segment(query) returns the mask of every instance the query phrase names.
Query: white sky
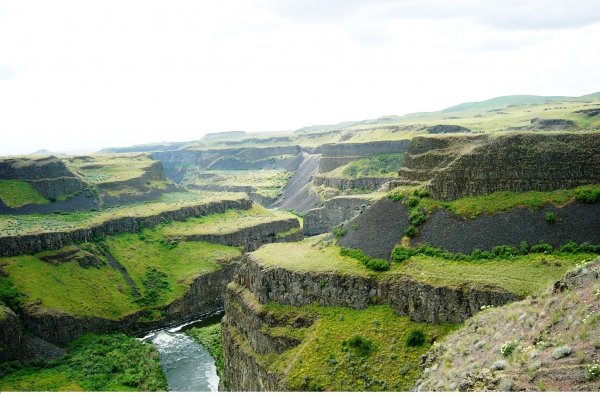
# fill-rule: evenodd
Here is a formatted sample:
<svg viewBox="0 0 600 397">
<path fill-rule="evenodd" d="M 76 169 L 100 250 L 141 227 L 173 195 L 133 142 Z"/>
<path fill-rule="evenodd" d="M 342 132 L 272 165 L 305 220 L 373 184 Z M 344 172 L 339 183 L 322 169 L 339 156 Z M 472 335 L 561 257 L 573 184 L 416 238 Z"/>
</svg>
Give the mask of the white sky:
<svg viewBox="0 0 600 397">
<path fill-rule="evenodd" d="M 260 131 L 297 129 L 303 126 L 439 109 L 463 102 L 513 94 L 580 95 L 600 91 L 600 0 L 465 0 L 451 1 L 417 0 L 232 0 L 180 1 L 120 0 L 116 1 L 0 0 L 0 154 L 29 153 L 41 148 L 58 151 L 87 150 L 149 142 L 194 140 L 209 132 L 232 130 Z"/>
</svg>

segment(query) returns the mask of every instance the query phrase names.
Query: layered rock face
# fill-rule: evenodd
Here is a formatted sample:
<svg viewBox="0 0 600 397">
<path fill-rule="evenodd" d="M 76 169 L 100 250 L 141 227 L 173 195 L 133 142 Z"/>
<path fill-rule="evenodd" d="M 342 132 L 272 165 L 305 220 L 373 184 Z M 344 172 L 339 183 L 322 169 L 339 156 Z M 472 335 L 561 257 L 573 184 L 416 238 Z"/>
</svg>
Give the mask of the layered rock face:
<svg viewBox="0 0 600 397">
<path fill-rule="evenodd" d="M 516 246 L 522 241 L 534 244 L 541 242 L 545 242 L 557 247 L 571 241 L 581 244 L 583 243 L 600 244 L 600 234 L 596 231 L 600 230 L 600 203 L 588 204 L 574 202 L 562 207 L 548 206 L 536 211 L 525 208 L 518 208 L 513 210 L 492 215 L 481 215 L 474 219 L 463 219 L 443 209 L 438 210 L 431 215 L 412 242 L 417 245 L 424 243 L 451 251 L 469 254 L 475 249 L 488 250 L 495 246 L 502 245 Z M 545 219 L 546 212 L 552 212 L 557 220 L 551 223 Z"/>
<path fill-rule="evenodd" d="M 355 189 L 372 191 L 377 190 L 385 184 L 394 180 L 394 178 L 378 177 L 342 178 L 336 178 L 319 176 L 315 176 L 313 179 L 313 185 L 321 185 L 340 190 Z"/>
<path fill-rule="evenodd" d="M 192 235 L 184 238 L 189 241 L 202 241 L 238 247 L 243 247 L 244 250 L 249 251 L 255 250 L 264 244 L 278 242 L 287 242 L 298 241 L 303 238 L 303 233 L 297 218 L 291 218 L 290 219 L 276 220 L 252 226 L 241 228 L 230 233 L 212 234 Z"/>
<path fill-rule="evenodd" d="M 71 172 L 61 160 L 53 156 L 39 158 L 13 158 L 0 160 L 0 179 L 17 180 L 29 183 L 34 189 L 51 202 L 44 204 L 27 204 L 17 208 L 8 207 L 0 201 L 0 213 L 9 214 L 50 213 L 56 211 L 83 210 L 93 208 L 98 208 L 98 203 L 88 187 L 78 176 Z"/>
<path fill-rule="evenodd" d="M 372 304 L 388 304 L 400 315 L 406 315 L 413 320 L 433 323 L 460 322 L 470 317 L 483 306 L 492 305 L 500 305 L 519 299 L 518 296 L 503 289 L 482 287 L 477 289 L 466 285 L 460 288 L 446 287 L 435 287 L 425 283 L 402 276 L 389 276 L 384 279 L 331 272 L 308 272 L 292 271 L 282 268 L 265 267 L 253 259 L 252 254 L 247 254 L 234 277 L 234 281 L 250 291 L 261 305 L 271 301 L 294 306 L 301 306 L 317 303 L 324 306 L 339 306 L 357 309 L 363 309 Z"/>
<path fill-rule="evenodd" d="M 523 192 L 532 190 L 539 191 L 547 191 L 571 188 L 582 185 L 600 183 L 600 142 L 595 134 L 559 134 L 553 135 L 515 134 L 496 137 L 480 135 L 469 137 L 418 137 L 413 140 L 413 144 L 405 157 L 405 167 L 399 171 L 399 179 L 427 182 L 432 197 L 442 200 L 452 200 L 467 196 L 484 195 L 499 191 Z"/>
<path fill-rule="evenodd" d="M 166 175 L 171 179 L 178 183 L 183 182 L 185 177 L 190 173 L 195 174 L 207 169 L 250 169 L 273 168 L 272 160 L 267 159 L 276 156 L 292 155 L 299 158 L 288 161 L 285 165 L 292 168 L 300 163 L 302 151 L 299 146 L 273 146 L 275 147 L 255 148 L 239 148 L 196 150 L 177 150 L 156 152 L 152 153 L 152 158 L 163 163 Z"/>
<path fill-rule="evenodd" d="M 191 206 L 163 212 L 155 215 L 136 217 L 124 217 L 105 221 L 99 225 L 67 231 L 49 232 L 28 235 L 0 237 L 0 256 L 11 256 L 34 253 L 47 250 L 55 250 L 72 243 L 90 241 L 95 238 L 127 232 L 134 233 L 144 228 L 153 227 L 164 221 L 182 221 L 192 217 L 197 217 L 219 212 L 224 212 L 230 209 L 246 210 L 252 208 L 252 201 L 245 199 L 226 200 Z"/>
<path fill-rule="evenodd" d="M 411 140 L 398 140 L 396 141 L 380 141 L 361 143 L 347 143 L 327 144 L 320 146 L 321 157 L 319 165 L 319 173 L 325 173 L 359 159 L 376 155 L 395 153 L 404 153 L 411 147 Z"/>
<path fill-rule="evenodd" d="M 0 362 L 7 361 L 15 358 L 20 348 L 23 338 L 22 326 L 16 314 L 11 309 L 0 304 Z"/>
<path fill-rule="evenodd" d="M 371 205 L 373 200 L 368 198 L 364 198 L 359 196 L 345 196 L 341 197 L 336 197 L 328 200 L 322 208 L 318 208 L 307 211 L 304 217 L 303 227 L 305 235 L 311 236 L 329 232 L 337 225 L 354 217 Z"/>
<path fill-rule="evenodd" d="M 426 244 L 444 249 L 448 251 L 469 254 L 475 249 L 487 250 L 499 245 L 517 246 L 523 241 L 532 244 L 546 242 L 556 247 L 570 242 L 600 244 L 600 235 L 595 231 L 600 229 L 600 203 L 590 204 L 572 202 L 561 207 L 547 206 L 537 210 L 518 208 L 494 214 L 482 214 L 473 219 L 460 217 L 445 209 L 438 209 L 428 216 L 427 221 L 420 227 L 417 235 L 410 240 L 411 245 Z M 341 246 L 360 249 L 370 256 L 385 259 L 389 259 L 394 246 L 400 243 L 409 224 L 407 207 L 400 203 L 383 198 L 350 221 L 344 226 L 348 233 L 339 240 Z M 546 212 L 552 212 L 556 218 L 555 222 L 549 223 L 545 217 Z"/>
<path fill-rule="evenodd" d="M 277 319 L 272 318 L 268 311 L 262 310 L 262 305 L 271 301 L 287 305 L 302 306 L 317 303 L 324 306 L 339 306 L 362 309 L 374 304 L 389 304 L 398 314 L 409 316 L 412 320 L 435 323 L 464 321 L 486 305 L 500 305 L 519 299 L 516 295 L 501 289 L 462 287 L 458 288 L 436 287 L 404 277 L 381 278 L 331 272 L 308 272 L 261 266 L 249 253 L 244 258 L 241 265 L 235 273 L 233 282 L 228 285 L 225 300 L 225 316 L 222 322 L 222 336 L 225 360 L 224 383 L 229 391 L 276 391 L 287 390 L 283 375 L 269 372 L 258 355 L 278 354 L 297 345 L 300 341 L 264 331 L 270 327 L 277 326 Z M 309 326 L 314 320 L 310 318 L 295 318 L 295 324 L 299 327 Z"/>
</svg>

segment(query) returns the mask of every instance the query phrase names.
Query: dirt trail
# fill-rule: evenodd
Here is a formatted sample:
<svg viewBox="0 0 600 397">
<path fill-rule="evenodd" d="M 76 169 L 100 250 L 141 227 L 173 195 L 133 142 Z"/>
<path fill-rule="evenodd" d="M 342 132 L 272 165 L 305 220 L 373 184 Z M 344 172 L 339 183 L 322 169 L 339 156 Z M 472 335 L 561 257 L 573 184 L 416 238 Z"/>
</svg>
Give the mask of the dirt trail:
<svg viewBox="0 0 600 397">
<path fill-rule="evenodd" d="M 304 159 L 293 176 L 289 181 L 283 193 L 277 201 L 271 204 L 270 208 L 292 209 L 297 212 L 303 213 L 310 209 L 320 206 L 319 197 L 308 189 L 308 184 L 312 176 L 317 173 L 320 155 L 303 153 Z"/>
</svg>

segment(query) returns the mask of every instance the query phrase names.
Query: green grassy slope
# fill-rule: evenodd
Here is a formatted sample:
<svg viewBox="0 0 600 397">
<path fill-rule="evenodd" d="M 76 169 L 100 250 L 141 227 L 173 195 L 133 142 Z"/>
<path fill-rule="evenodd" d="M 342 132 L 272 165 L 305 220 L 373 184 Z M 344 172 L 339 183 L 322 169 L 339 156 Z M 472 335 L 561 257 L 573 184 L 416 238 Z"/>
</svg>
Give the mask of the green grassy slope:
<svg viewBox="0 0 600 397">
<path fill-rule="evenodd" d="M 67 349 L 67 356 L 55 360 L 26 363 L 13 362 L 0 365 L 0 391 L 119 391 L 123 392 L 140 391 L 166 391 L 167 387 L 166 379 L 158 363 L 158 353 L 152 345 L 141 342 L 134 338 L 120 334 L 99 336 L 88 334 L 72 342 Z"/>
<path fill-rule="evenodd" d="M 0 199 L 7 207 L 16 208 L 29 204 L 47 204 L 49 201 L 44 197 L 27 182 L 18 180 L 0 180 Z"/>
</svg>

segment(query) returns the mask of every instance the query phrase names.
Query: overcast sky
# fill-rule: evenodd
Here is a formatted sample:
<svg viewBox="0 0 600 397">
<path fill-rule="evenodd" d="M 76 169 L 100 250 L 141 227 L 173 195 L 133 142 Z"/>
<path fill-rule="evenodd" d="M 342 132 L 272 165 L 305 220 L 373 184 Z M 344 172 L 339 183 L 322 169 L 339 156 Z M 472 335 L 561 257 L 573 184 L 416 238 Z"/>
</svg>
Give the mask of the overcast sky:
<svg viewBox="0 0 600 397">
<path fill-rule="evenodd" d="M 232 0 L 182 1 L 120 0 L 116 1 L 0 0 L 0 154 L 29 153 L 41 148 L 66 151 L 162 141 L 196 140 L 208 132 L 231 130 L 259 131 L 296 129 L 303 126 L 439 109 L 463 102 L 510 94 L 579 95 L 600 91 L 600 0 L 469 0 L 447 1 L 421 0 Z"/>
</svg>

